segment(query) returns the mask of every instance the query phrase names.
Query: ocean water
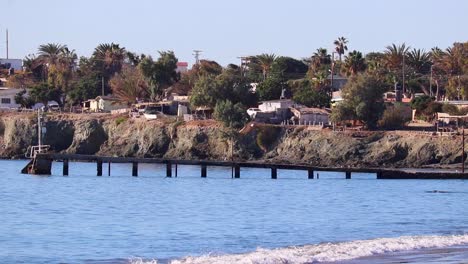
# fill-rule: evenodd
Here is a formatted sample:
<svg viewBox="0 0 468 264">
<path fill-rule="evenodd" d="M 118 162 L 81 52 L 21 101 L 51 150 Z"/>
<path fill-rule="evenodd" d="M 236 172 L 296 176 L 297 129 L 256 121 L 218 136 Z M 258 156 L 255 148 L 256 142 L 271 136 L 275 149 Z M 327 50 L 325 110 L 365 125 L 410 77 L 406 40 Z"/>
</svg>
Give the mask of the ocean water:
<svg viewBox="0 0 468 264">
<path fill-rule="evenodd" d="M 54 163 L 52 177 L 23 175 L 18 172 L 28 161 L 0 161 L 0 263 L 256 263 L 468 263 L 468 180 L 376 180 L 373 174 L 353 174 L 353 179 L 346 181 L 343 173 L 320 173 L 320 179 L 308 180 L 306 172 L 278 170 L 278 180 L 271 180 L 269 169 L 241 169 L 241 179 L 232 179 L 230 168 L 208 167 L 208 178 L 200 178 L 200 168 L 196 166 L 179 166 L 177 178 L 166 178 L 164 166 L 139 164 L 139 177 L 131 177 L 131 166 L 127 164 L 112 164 L 111 176 L 97 177 L 95 163 L 70 163 L 70 177 L 61 176 L 62 163 Z M 103 173 L 107 176 L 107 165 Z"/>
</svg>

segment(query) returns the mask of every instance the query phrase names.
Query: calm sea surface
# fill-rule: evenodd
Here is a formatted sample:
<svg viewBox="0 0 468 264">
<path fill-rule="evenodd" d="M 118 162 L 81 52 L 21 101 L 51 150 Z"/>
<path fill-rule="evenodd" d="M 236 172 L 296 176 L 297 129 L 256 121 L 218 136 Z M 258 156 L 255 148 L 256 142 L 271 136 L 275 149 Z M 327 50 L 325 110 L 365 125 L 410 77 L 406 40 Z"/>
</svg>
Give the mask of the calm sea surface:
<svg viewBox="0 0 468 264">
<path fill-rule="evenodd" d="M 241 179 L 231 179 L 231 169 L 208 167 L 208 178 L 200 178 L 200 168 L 195 166 L 179 166 L 179 178 L 165 178 L 165 167 L 157 165 L 139 165 L 139 177 L 131 177 L 131 165 L 112 164 L 112 176 L 96 177 L 96 165 L 92 163 L 70 163 L 70 177 L 61 177 L 62 163 L 53 163 L 53 176 L 45 177 L 19 174 L 26 161 L 0 161 L 0 263 L 126 263 L 130 262 L 219 263 L 303 263 L 343 261 L 347 263 L 370 263 L 401 260 L 417 263 L 426 263 L 433 259 L 442 262 L 461 263 L 468 255 L 468 181 L 456 180 L 445 181 L 433 180 L 376 180 L 373 174 L 353 174 L 353 179 L 345 181 L 343 173 L 320 173 L 320 180 L 307 180 L 307 172 L 279 171 L 277 180 L 271 180 L 269 170 L 257 169 L 241 169 Z M 107 165 L 103 173 L 107 176 Z"/>
</svg>

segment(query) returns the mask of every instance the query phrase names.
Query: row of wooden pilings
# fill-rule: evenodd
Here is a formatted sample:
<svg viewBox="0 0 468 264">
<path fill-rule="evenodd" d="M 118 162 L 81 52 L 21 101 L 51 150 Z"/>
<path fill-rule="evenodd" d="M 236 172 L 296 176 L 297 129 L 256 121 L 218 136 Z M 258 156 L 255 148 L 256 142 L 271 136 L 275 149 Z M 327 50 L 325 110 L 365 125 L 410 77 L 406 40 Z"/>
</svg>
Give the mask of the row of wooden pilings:
<svg viewBox="0 0 468 264">
<path fill-rule="evenodd" d="M 166 177 L 173 177 L 173 172 L 172 168 L 174 164 L 174 169 L 175 177 L 179 176 L 178 175 L 178 163 L 173 164 L 170 162 L 166 162 Z M 240 165 L 234 164 L 231 166 L 232 172 L 232 178 L 240 178 Z M 63 163 L 63 176 L 69 176 L 69 160 L 64 158 Z M 102 160 L 96 160 L 97 168 L 97 176 L 103 176 L 103 164 L 104 164 Z M 132 162 L 132 176 L 137 177 L 138 175 L 138 162 Z M 207 175 L 207 165 L 201 163 L 201 177 L 206 179 Z M 278 172 L 276 171 L 279 169 L 273 166 L 269 169 L 271 169 L 271 179 L 277 179 Z M 314 169 L 308 169 L 308 179 L 314 179 Z M 351 179 L 351 172 L 346 170 L 345 175 L 345 179 Z M 111 174 L 111 162 L 108 162 L 108 176 L 112 175 Z M 319 174 L 317 172 L 317 179 L 319 178 Z"/>
</svg>

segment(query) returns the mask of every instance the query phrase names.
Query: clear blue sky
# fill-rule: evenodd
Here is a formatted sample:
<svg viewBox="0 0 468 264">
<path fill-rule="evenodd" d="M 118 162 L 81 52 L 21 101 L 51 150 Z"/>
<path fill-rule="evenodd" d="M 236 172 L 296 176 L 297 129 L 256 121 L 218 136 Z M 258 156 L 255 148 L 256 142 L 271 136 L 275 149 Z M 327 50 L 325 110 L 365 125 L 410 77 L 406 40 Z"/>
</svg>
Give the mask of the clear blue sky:
<svg viewBox="0 0 468 264">
<path fill-rule="evenodd" d="M 224 65 L 238 62 L 237 56 L 271 53 L 299 58 L 308 57 L 319 47 L 333 49 L 333 40 L 342 35 L 349 39 L 349 48 L 365 52 L 383 50 L 388 44 L 405 42 L 412 47 L 428 49 L 435 46 L 446 48 L 456 41 L 468 41 L 468 0 L 336 0 L 332 1 L 294 0 L 197 0 L 125 0 L 1 0 L 0 42 L 0 57 L 5 57 L 5 28 L 10 30 L 10 58 L 22 58 L 26 55 L 35 52 L 40 44 L 52 42 L 66 44 L 80 55 L 89 56 L 99 43 L 115 42 L 131 51 L 156 55 L 158 50 L 173 50 L 181 61 L 193 62 L 192 49 L 203 49 L 202 58 L 215 60 Z"/>
</svg>

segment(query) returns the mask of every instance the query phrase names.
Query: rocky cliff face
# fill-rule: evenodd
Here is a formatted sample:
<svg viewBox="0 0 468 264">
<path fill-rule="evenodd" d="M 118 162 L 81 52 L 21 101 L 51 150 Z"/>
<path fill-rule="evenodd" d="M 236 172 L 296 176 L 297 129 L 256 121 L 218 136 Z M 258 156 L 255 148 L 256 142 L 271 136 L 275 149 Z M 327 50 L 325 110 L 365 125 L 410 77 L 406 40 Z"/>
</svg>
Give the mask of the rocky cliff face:
<svg viewBox="0 0 468 264">
<path fill-rule="evenodd" d="M 236 137 L 231 141 L 231 137 L 217 122 L 166 122 L 162 120 L 151 121 L 103 116 L 56 115 L 48 117 L 46 125 L 47 130 L 43 142 L 50 145 L 55 152 L 115 156 L 128 156 L 185 159 L 212 159 L 221 160 L 230 159 L 232 141 L 234 145 L 233 151 L 235 159 L 248 160 L 259 160 L 306 164 L 321 166 L 358 166 L 381 167 L 419 167 L 436 164 L 445 165 L 461 162 L 461 138 L 424 135 L 416 133 L 400 132 L 344 133 L 325 130 L 319 131 L 309 130 L 305 128 L 275 128 L 269 127 L 253 128 L 250 132 Z M 3 114 L 0 118 L 0 157 L 11 158 L 22 158 L 28 146 L 37 144 L 37 125 L 33 115 Z"/>
</svg>

